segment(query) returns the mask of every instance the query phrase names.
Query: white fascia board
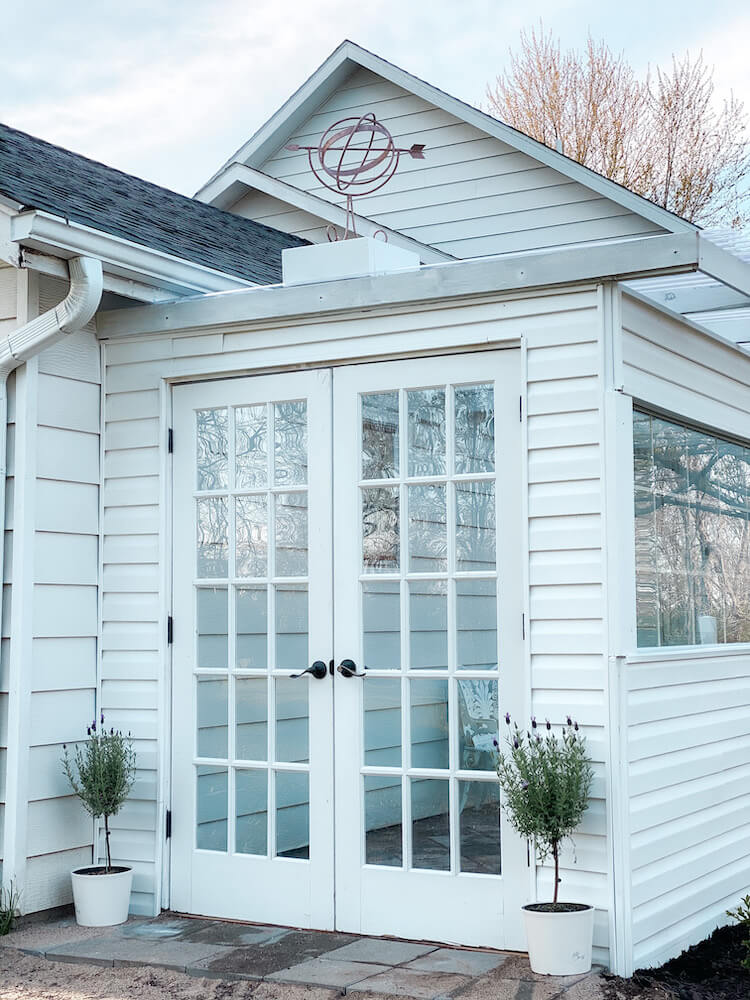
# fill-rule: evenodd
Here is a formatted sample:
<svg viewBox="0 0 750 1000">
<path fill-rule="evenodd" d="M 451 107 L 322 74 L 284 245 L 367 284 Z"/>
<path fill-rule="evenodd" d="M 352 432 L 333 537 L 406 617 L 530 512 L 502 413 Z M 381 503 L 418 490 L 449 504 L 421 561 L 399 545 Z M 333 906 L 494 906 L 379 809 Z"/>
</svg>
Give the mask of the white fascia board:
<svg viewBox="0 0 750 1000">
<path fill-rule="evenodd" d="M 256 190 L 282 201 L 290 206 L 315 216 L 323 222 L 337 226 L 343 230 L 347 227 L 347 214 L 345 209 L 323 198 L 304 191 L 241 163 L 233 163 L 205 188 L 205 199 L 215 205 L 214 196 L 219 197 L 229 186 L 242 185 L 245 190 Z M 354 214 L 354 222 L 359 236 L 373 236 L 380 232 L 386 235 L 388 243 L 417 253 L 423 263 L 435 263 L 457 259 L 451 255 L 415 240 L 359 214 Z"/>
<path fill-rule="evenodd" d="M 586 246 L 523 254 L 509 254 L 429 265 L 408 272 L 290 286 L 274 285 L 152 306 L 135 308 L 103 318 L 99 326 L 100 335 L 112 337 L 197 329 L 217 325 L 228 326 L 299 317 L 358 312 L 464 297 L 482 296 L 606 280 L 622 280 L 654 274 L 694 272 L 699 261 L 696 234 L 668 234 L 597 246 Z"/>
<path fill-rule="evenodd" d="M 271 153 L 278 149 L 315 108 L 358 67 L 363 67 L 497 139 L 670 232 L 685 233 L 698 231 L 698 227 L 502 122 L 403 70 L 348 40 L 340 45 L 319 68 L 259 130 L 227 162 L 221 170 L 237 159 L 250 167 L 259 167 Z M 201 200 L 205 185 L 195 196 Z"/>
<path fill-rule="evenodd" d="M 646 288 L 635 289 L 656 302 L 662 303 L 672 311 L 682 314 L 695 314 L 720 310 L 729 312 L 750 305 L 750 299 L 733 289 L 719 283 L 706 286 L 667 289 L 651 292 Z"/>
<path fill-rule="evenodd" d="M 83 254 L 101 259 L 106 271 L 126 279 L 152 285 L 179 295 L 254 287 L 252 283 L 127 240 L 39 211 L 28 211 L 20 214 L 11 220 L 11 241 L 40 252 L 66 258 Z"/>
</svg>

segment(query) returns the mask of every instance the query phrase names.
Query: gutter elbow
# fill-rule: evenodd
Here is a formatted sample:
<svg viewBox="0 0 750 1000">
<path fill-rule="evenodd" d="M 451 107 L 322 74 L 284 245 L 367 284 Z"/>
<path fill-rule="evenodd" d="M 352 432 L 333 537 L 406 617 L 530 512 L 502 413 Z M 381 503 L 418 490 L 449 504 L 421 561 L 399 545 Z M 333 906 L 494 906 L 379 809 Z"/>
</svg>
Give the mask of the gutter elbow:
<svg viewBox="0 0 750 1000">
<path fill-rule="evenodd" d="M 87 324 L 94 316 L 99 306 L 103 291 L 103 271 L 101 261 L 95 258 L 85 257 L 77 257 L 69 260 L 70 289 L 65 299 L 56 308 L 59 319 L 59 330 L 64 334 L 75 332 Z"/>
</svg>

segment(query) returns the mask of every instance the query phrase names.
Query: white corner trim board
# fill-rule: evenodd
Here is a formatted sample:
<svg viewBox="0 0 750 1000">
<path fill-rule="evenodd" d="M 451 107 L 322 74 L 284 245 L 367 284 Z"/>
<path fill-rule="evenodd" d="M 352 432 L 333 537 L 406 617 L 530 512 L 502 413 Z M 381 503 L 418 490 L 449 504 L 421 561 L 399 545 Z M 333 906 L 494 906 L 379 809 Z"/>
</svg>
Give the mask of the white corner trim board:
<svg viewBox="0 0 750 1000">
<path fill-rule="evenodd" d="M 0 524 L 5 524 L 5 481 L 7 470 L 7 379 L 10 372 L 68 335 L 81 329 L 92 319 L 100 303 L 103 289 L 103 276 L 101 260 L 87 257 L 75 257 L 68 261 L 70 284 L 67 296 L 57 305 L 12 331 L 0 343 Z M 25 752 L 26 742 L 22 735 L 23 721 L 20 705 L 23 685 L 18 658 L 11 658 L 8 682 L 9 697 L 8 712 L 8 739 L 6 785 L 6 804 L 4 816 L 4 850 L 3 883 L 7 888 L 12 880 L 19 890 L 23 890 L 26 859 L 26 847 L 23 831 L 27 796 L 20 768 L 20 755 Z M 4 578 L 4 550 L 0 546 L 0 579 Z M 2 634 L 2 611 L 0 607 L 0 634 Z"/>
</svg>

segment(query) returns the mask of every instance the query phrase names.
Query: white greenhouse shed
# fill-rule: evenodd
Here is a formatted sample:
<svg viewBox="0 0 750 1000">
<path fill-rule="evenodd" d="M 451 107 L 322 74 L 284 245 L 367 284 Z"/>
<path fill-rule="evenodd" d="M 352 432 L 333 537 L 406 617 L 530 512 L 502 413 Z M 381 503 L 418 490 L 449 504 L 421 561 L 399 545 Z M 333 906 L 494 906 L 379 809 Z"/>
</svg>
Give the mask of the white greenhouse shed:
<svg viewBox="0 0 750 1000">
<path fill-rule="evenodd" d="M 79 740 L 95 714 L 134 736 L 139 768 L 131 798 L 113 822 L 113 855 L 136 870 L 130 909 L 151 916 L 164 909 L 239 920 L 525 950 L 519 907 L 551 893 L 552 877 L 511 829 L 500 806 L 491 748 L 502 718 L 578 719 L 596 766 L 590 808 L 563 861 L 563 895 L 596 905 L 595 959 L 621 974 L 662 961 L 709 933 L 750 886 L 750 296 L 750 244 L 739 234 L 708 234 L 346 41 L 192 200 L 0 126 L 0 364 L 7 381 L 5 544 L 0 685 L 0 855 L 4 882 L 19 886 L 24 914 L 70 904 L 70 869 L 100 858 L 103 844 L 60 773 L 61 743 Z M 340 197 L 316 182 L 303 149 L 339 119 L 371 113 L 404 145 L 424 144 L 425 159 L 403 160 L 389 185 L 356 203 L 356 240 L 328 244 L 325 229 L 348 222 Z"/>
</svg>

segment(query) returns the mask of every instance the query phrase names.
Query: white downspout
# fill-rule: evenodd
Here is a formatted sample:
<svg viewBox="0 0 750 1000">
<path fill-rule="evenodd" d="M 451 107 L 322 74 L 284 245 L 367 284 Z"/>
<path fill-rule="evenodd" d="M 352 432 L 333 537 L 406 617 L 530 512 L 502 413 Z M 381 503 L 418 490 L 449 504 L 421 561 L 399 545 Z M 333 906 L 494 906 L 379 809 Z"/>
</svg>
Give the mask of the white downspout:
<svg viewBox="0 0 750 1000">
<path fill-rule="evenodd" d="M 88 257 L 76 257 L 68 261 L 70 283 L 68 293 L 59 304 L 0 339 L 0 531 L 4 533 L 5 517 L 5 489 L 7 470 L 7 380 L 11 371 L 68 335 L 77 332 L 91 320 L 100 304 L 103 288 L 102 264 L 100 260 Z M 26 845 L 19 843 L 18 811 L 26 806 L 19 800 L 25 790 L 19 786 L 19 762 L 26 749 L 18 744 L 21 733 L 20 706 L 23 678 L 9 676 L 8 741 L 6 778 L 3 883 L 7 886 L 12 879 L 23 887 Z M 0 543 L 0 586 L 4 576 L 4 545 Z M 0 637 L 3 629 L 2 601 L 0 601 Z M 19 704 L 19 712 L 13 709 L 14 695 Z"/>
</svg>

